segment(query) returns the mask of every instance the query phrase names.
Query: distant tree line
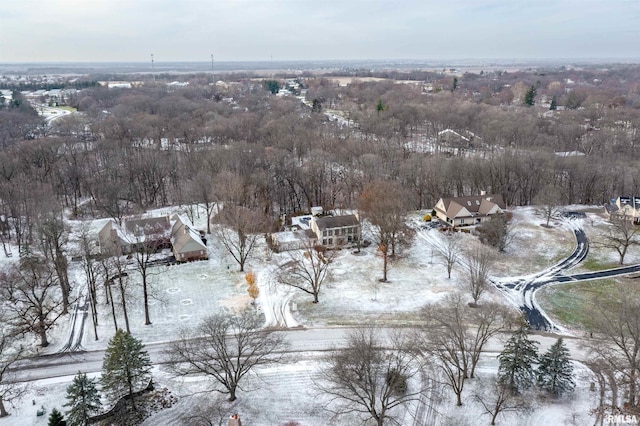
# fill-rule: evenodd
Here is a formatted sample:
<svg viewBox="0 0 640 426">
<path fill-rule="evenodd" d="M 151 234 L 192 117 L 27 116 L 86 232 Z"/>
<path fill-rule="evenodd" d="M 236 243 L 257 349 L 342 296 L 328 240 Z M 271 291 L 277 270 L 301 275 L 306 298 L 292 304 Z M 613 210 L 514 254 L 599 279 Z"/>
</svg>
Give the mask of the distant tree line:
<svg viewBox="0 0 640 426">
<path fill-rule="evenodd" d="M 100 85 L 97 80 L 78 80 L 76 81 L 67 81 L 56 83 L 45 83 L 33 81 L 23 82 L 24 81 L 16 82 L 4 82 L 0 83 L 0 89 L 5 89 L 23 91 L 48 90 L 57 89 L 67 89 L 71 88 L 76 89 L 83 89 Z"/>
</svg>

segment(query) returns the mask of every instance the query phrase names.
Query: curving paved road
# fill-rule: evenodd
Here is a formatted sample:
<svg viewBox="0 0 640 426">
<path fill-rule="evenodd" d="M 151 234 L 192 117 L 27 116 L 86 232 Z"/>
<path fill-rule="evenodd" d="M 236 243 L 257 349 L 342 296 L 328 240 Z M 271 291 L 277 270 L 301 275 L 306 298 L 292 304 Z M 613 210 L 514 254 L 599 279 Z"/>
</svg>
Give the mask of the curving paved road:
<svg viewBox="0 0 640 426">
<path fill-rule="evenodd" d="M 518 307 L 524 312 L 531 327 L 537 330 L 559 330 L 558 326 L 554 324 L 540 306 L 535 302 L 535 294 L 539 289 L 551 284 L 585 281 L 625 275 L 640 272 L 640 265 L 635 265 L 599 271 L 567 275 L 565 272 L 581 263 L 586 257 L 589 251 L 589 241 L 579 222 L 575 221 L 574 234 L 576 241 L 576 247 L 570 256 L 553 266 L 530 277 L 515 280 L 501 279 L 500 283 L 494 283 L 496 287 L 504 292 L 513 300 L 517 300 Z"/>
</svg>

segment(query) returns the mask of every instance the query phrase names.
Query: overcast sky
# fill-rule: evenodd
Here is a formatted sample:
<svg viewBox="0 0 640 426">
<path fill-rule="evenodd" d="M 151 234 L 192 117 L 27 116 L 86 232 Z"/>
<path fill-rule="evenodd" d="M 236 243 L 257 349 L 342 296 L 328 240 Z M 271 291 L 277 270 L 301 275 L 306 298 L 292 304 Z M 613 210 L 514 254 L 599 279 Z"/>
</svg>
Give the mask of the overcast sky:
<svg viewBox="0 0 640 426">
<path fill-rule="evenodd" d="M 0 0 L 0 62 L 76 62 L 149 61 L 152 52 L 156 61 L 209 61 L 212 53 L 216 61 L 256 60 L 382 59 L 545 58 L 640 58 L 640 0 L 284 0 Z"/>
</svg>

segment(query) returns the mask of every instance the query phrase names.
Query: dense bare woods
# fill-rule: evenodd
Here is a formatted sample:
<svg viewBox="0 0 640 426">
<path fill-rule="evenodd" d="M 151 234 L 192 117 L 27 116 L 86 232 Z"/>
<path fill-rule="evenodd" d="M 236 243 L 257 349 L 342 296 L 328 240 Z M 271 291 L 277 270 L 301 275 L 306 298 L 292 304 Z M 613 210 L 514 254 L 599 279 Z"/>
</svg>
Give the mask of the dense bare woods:
<svg viewBox="0 0 640 426">
<path fill-rule="evenodd" d="M 12 124 L 0 128 L 5 149 L 0 152 L 0 208 L 8 218 L 8 236 L 20 245 L 32 243 L 38 222 L 30 217 L 48 193 L 76 216 L 105 216 L 121 220 L 124 215 L 170 204 L 200 203 L 212 207 L 219 199 L 263 213 L 273 220 L 320 204 L 326 208 L 355 208 L 363 188 L 371 181 L 392 181 L 404 188 L 409 208 L 431 208 L 439 197 L 476 194 L 483 190 L 501 194 L 508 205 L 529 205 L 543 193 L 552 189 L 562 203 L 602 203 L 614 196 L 638 191 L 637 145 L 640 140 L 640 88 L 636 83 L 640 70 L 632 67 L 613 67 L 608 71 L 563 69 L 512 73 L 496 72 L 458 75 L 454 89 L 451 75 L 414 72 L 401 75 L 403 81 L 354 81 L 348 86 L 338 86 L 330 77 L 298 79 L 306 89 L 306 104 L 293 97 L 273 96 L 256 79 L 240 78 L 217 85 L 204 84 L 203 78 L 193 77 L 189 86 L 176 88 L 158 82 L 127 89 L 88 88 L 75 97 L 76 106 L 85 114 L 61 118 L 45 131 L 41 131 L 33 110 L 23 100 L 0 111 L 1 122 Z M 522 89 L 536 87 L 533 107 L 522 105 Z"/>
</svg>

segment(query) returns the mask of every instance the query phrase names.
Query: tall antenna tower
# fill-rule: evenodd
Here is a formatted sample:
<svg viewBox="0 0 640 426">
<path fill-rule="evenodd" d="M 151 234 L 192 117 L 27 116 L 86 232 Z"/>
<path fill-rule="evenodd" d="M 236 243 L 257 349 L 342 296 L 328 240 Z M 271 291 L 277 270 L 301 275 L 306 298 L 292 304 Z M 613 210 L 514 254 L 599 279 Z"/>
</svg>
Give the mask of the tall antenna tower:
<svg viewBox="0 0 640 426">
<path fill-rule="evenodd" d="M 152 73 L 154 83 L 156 81 L 155 74 L 154 58 L 154 54 L 152 52 L 151 57 Z"/>
</svg>

